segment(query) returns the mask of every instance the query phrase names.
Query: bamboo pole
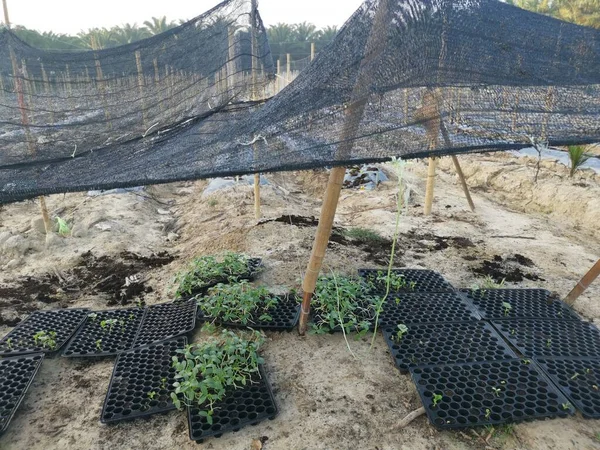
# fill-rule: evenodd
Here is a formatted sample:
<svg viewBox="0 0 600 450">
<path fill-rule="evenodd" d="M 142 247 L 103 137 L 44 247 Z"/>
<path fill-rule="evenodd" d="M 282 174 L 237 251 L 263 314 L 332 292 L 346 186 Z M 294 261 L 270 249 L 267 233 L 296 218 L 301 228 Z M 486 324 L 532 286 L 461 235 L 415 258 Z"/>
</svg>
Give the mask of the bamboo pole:
<svg viewBox="0 0 600 450">
<path fill-rule="evenodd" d="M 436 171 L 437 165 L 437 160 L 434 156 L 433 158 L 429 158 L 429 163 L 426 190 L 425 202 L 424 215 L 430 215 L 432 211 L 432 207 L 434 192 Z"/>
<path fill-rule="evenodd" d="M 466 180 L 458 159 L 455 155 L 452 155 L 452 159 L 457 173 L 462 186 L 462 188 L 467 199 L 471 211 L 475 211 L 475 206 L 470 193 Z"/>
<path fill-rule="evenodd" d="M 257 81 L 258 59 L 257 57 L 258 53 L 258 46 L 256 33 L 257 13 L 257 0 L 252 0 L 251 7 L 252 5 L 252 12 L 251 16 L 252 20 L 251 34 L 252 54 L 252 100 L 257 101 Z M 256 173 L 254 176 L 254 188 L 255 210 L 255 215 L 256 219 L 260 219 L 262 215 L 261 210 L 260 187 L 260 173 Z M 257 161 L 258 155 L 258 143 L 253 144 L 254 159 Z"/>
<path fill-rule="evenodd" d="M 105 87 L 103 73 L 100 61 L 96 52 L 100 48 L 98 43 L 95 38 L 95 36 L 91 36 L 91 44 L 94 51 L 94 59 L 95 63 L 97 80 L 97 85 L 100 91 L 104 107 L 105 117 L 109 130 L 112 130 L 111 116 L 108 110 L 108 105 L 106 101 L 105 92 Z"/>
<path fill-rule="evenodd" d="M 235 27 L 229 27 L 228 32 L 228 50 L 227 73 L 227 86 L 229 91 L 232 92 L 236 85 L 236 56 Z"/>
<path fill-rule="evenodd" d="M 291 80 L 291 55 L 289 52 L 286 56 L 287 61 L 286 62 L 286 86 L 290 84 Z"/>
<path fill-rule="evenodd" d="M 282 89 L 281 84 L 282 86 L 281 79 L 281 63 L 280 59 L 277 59 L 277 87 L 276 89 L 278 94 Z"/>
<path fill-rule="evenodd" d="M 315 57 L 316 49 L 315 42 L 311 43 L 310 60 L 313 61 Z"/>
<path fill-rule="evenodd" d="M 32 139 L 29 127 L 29 120 L 26 112 L 26 108 L 21 81 L 19 74 L 19 70 L 16 56 L 10 44 L 9 45 L 9 49 L 15 85 L 15 91 L 17 95 L 21 117 L 22 124 L 25 129 L 26 139 L 28 143 L 29 150 L 32 156 L 36 154 L 35 144 Z M 40 195 L 40 206 L 45 228 L 46 234 L 48 237 L 52 230 L 50 219 L 44 197 Z M 3 0 L 3 8 L 6 28 L 10 30 L 10 22 L 8 12 L 7 1 Z"/>
<path fill-rule="evenodd" d="M 347 159 L 354 145 L 353 141 L 367 104 L 372 74 L 368 68 L 373 67 L 373 61 L 378 58 L 384 50 L 387 37 L 388 23 L 386 19 L 388 15 L 390 0 L 380 0 L 373 22 L 370 35 L 365 47 L 365 55 L 361 63 L 349 106 L 346 110 L 346 116 L 336 157 L 340 161 Z M 310 312 L 310 304 L 323 263 L 345 175 L 345 167 L 336 167 L 331 170 L 324 198 L 318 227 L 311 255 L 303 282 L 303 299 L 300 317 L 299 334 L 304 335 L 306 331 Z"/>
<path fill-rule="evenodd" d="M 600 276 L 600 259 L 596 263 L 588 272 L 578 283 L 567 296 L 564 301 L 564 302 L 572 307 L 575 302 L 591 284 L 594 280 Z"/>
</svg>

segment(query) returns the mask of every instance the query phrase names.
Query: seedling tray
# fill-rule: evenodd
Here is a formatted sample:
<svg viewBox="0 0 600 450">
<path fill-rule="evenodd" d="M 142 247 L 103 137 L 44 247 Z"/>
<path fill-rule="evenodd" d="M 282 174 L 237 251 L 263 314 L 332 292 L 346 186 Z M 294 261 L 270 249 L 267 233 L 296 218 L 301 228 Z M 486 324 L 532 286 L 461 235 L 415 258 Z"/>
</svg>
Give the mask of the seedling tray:
<svg viewBox="0 0 600 450">
<path fill-rule="evenodd" d="M 397 341 L 397 327 L 390 327 L 383 329 L 383 334 L 397 368 L 403 373 L 407 373 L 410 367 L 422 365 L 432 365 L 490 361 L 515 358 L 516 354 L 505 344 L 503 340 L 489 324 L 479 321 L 480 322 L 420 324 L 407 325 L 408 331 Z"/>
<path fill-rule="evenodd" d="M 26 394 L 44 358 L 44 353 L 19 356 L 4 359 L 0 359 L 0 436 L 4 433 Z"/>
<path fill-rule="evenodd" d="M 173 339 L 120 353 L 117 358 L 101 414 L 101 423 L 110 423 L 130 420 L 176 409 L 170 396 L 175 378 L 176 370 L 172 366 L 172 358 L 177 355 L 177 349 L 183 349 L 187 344 L 187 338 L 183 337 Z"/>
<path fill-rule="evenodd" d="M 413 290 L 408 287 L 394 292 L 414 293 L 425 292 L 453 292 L 454 288 L 438 273 L 430 270 L 412 269 L 395 269 L 391 271 L 398 275 L 402 275 L 408 284 L 412 282 L 416 283 Z M 387 269 L 358 269 L 359 276 L 366 280 L 372 276 L 376 277 L 378 272 L 382 272 L 387 276 Z M 386 293 L 386 283 L 375 283 L 374 293 Z"/>
<path fill-rule="evenodd" d="M 587 358 L 535 358 L 536 362 L 582 414 L 586 418 L 591 418 L 595 419 L 600 418 L 600 360 Z"/>
<path fill-rule="evenodd" d="M 67 345 L 61 356 L 72 358 L 77 357 L 97 357 L 112 356 L 132 347 L 144 315 L 144 309 L 136 308 L 114 310 L 98 311 L 95 318 L 88 316 L 84 324 Z M 114 320 L 118 322 L 111 327 L 107 324 L 102 328 L 102 323 L 107 320 Z M 100 347 L 96 344 L 100 340 Z"/>
<path fill-rule="evenodd" d="M 575 410 L 566 398 L 534 363 L 527 360 L 511 359 L 502 361 L 445 365 L 433 365 L 411 368 L 410 371 L 430 421 L 437 428 L 446 429 L 461 428 L 517 422 L 527 420 L 570 416 Z M 435 407 L 434 404 L 436 394 L 442 396 Z"/>
<path fill-rule="evenodd" d="M 213 425 L 209 424 L 206 418 L 199 414 L 200 409 L 193 407 L 188 408 L 188 421 L 190 438 L 200 443 L 205 439 L 211 437 L 221 437 L 225 432 L 237 431 L 246 426 L 256 424 L 267 419 L 274 419 L 279 412 L 263 367 L 259 367 L 260 377 L 253 378 L 253 383 L 249 383 L 244 387 L 230 391 L 223 400 L 214 404 Z"/>
<path fill-rule="evenodd" d="M 63 346 L 79 328 L 85 320 L 87 315 L 90 311 L 86 309 L 63 309 L 59 310 L 37 311 L 33 313 L 0 340 L 0 356 L 7 356 L 34 353 L 42 353 L 53 354 L 59 351 Z M 43 347 L 35 343 L 33 336 L 39 331 L 52 332 L 56 333 L 55 343 L 56 347 L 52 349 Z"/>
<path fill-rule="evenodd" d="M 385 303 L 379 319 L 380 325 L 387 327 L 391 326 L 395 327 L 399 324 L 434 323 L 461 322 L 476 321 L 481 318 L 469 302 L 456 293 L 414 293 L 412 294 L 397 294 L 389 297 Z"/>
<path fill-rule="evenodd" d="M 546 319 L 579 320 L 577 314 L 563 302 L 552 297 L 550 291 L 539 289 L 490 289 L 488 290 L 461 290 L 463 294 L 467 296 L 477 309 L 482 317 L 492 320 L 521 319 Z M 502 303 L 509 303 L 511 308 L 507 310 Z"/>
<path fill-rule="evenodd" d="M 195 326 L 197 310 L 197 305 L 196 300 L 192 299 L 185 301 L 176 303 L 160 304 L 147 307 L 139 330 L 134 343 L 134 347 L 138 347 L 165 340 L 178 336 L 187 334 L 194 330 Z"/>
<path fill-rule="evenodd" d="M 545 320 L 534 319 L 530 320 L 500 320 L 492 322 L 495 328 L 515 347 L 526 357 L 600 357 L 600 331 L 593 325 L 589 323 L 571 320 L 566 321 L 549 319 Z"/>
<path fill-rule="evenodd" d="M 300 307 L 296 297 L 281 296 L 277 305 L 266 313 L 272 317 L 272 321 L 262 321 L 257 318 L 251 318 L 247 324 L 215 320 L 213 322 L 226 328 L 249 328 L 273 331 L 291 331 L 297 324 L 299 319 Z M 212 322 L 212 318 L 204 315 L 201 307 L 198 307 L 198 320 L 204 322 Z"/>
</svg>

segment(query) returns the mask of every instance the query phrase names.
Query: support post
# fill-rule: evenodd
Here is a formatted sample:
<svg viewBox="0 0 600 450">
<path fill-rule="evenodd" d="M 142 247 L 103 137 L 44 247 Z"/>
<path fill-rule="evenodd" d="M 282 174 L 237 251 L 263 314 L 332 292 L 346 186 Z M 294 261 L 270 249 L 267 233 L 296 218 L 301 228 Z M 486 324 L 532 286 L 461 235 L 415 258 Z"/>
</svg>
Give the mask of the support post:
<svg viewBox="0 0 600 450">
<path fill-rule="evenodd" d="M 457 173 L 462 186 L 462 188 L 467 199 L 471 211 L 475 212 L 475 206 L 470 193 L 466 180 L 458 159 L 455 155 L 452 155 L 452 159 Z"/>
<path fill-rule="evenodd" d="M 600 260 L 598 260 L 594 266 L 590 270 L 578 283 L 563 301 L 570 306 L 572 306 L 575 302 L 591 284 L 594 280 L 600 276 Z"/>
<path fill-rule="evenodd" d="M 252 22 L 251 27 L 252 61 L 252 100 L 257 101 L 257 71 L 259 66 L 257 57 L 258 53 L 258 46 L 256 33 L 257 13 L 257 0 L 252 0 L 252 11 L 251 18 Z M 260 173 L 256 173 L 254 176 L 254 185 L 255 217 L 258 221 L 261 217 L 260 180 Z M 256 162 L 258 155 L 258 143 L 253 144 L 254 159 Z"/>
<path fill-rule="evenodd" d="M 313 43 L 315 42 L 311 43 L 310 60 L 313 61 L 315 57 L 316 52 L 315 43 Z"/>
<path fill-rule="evenodd" d="M 387 20 L 390 0 L 380 0 L 377 9 L 372 25 L 370 35 L 365 47 L 364 57 L 361 62 L 349 105 L 346 110 L 346 116 L 336 156 L 337 160 L 342 161 L 348 158 L 354 145 L 353 141 L 367 105 L 372 74 L 371 70 L 374 60 L 378 59 L 385 48 L 388 32 L 388 24 Z M 335 167 L 331 171 L 322 207 L 317 233 L 303 283 L 303 299 L 300 316 L 299 334 L 304 335 L 306 331 L 310 312 L 310 305 L 320 271 L 322 267 L 327 245 L 331 232 L 345 174 L 345 167 Z"/>
<path fill-rule="evenodd" d="M 434 157 L 429 159 L 428 175 L 427 180 L 426 189 L 425 204 L 424 213 L 426 216 L 430 215 L 432 211 L 432 207 L 434 192 L 436 171 L 437 165 L 437 159 Z"/>
<path fill-rule="evenodd" d="M 291 81 L 291 55 L 289 52 L 286 56 L 287 61 L 286 62 L 286 87 Z"/>
<path fill-rule="evenodd" d="M 135 54 L 137 73 L 137 82 L 141 100 L 142 104 L 142 125 L 144 129 L 144 133 L 148 128 L 146 113 L 146 108 L 144 96 L 144 89 L 145 81 L 144 77 L 140 51 L 136 49 Z"/>
</svg>

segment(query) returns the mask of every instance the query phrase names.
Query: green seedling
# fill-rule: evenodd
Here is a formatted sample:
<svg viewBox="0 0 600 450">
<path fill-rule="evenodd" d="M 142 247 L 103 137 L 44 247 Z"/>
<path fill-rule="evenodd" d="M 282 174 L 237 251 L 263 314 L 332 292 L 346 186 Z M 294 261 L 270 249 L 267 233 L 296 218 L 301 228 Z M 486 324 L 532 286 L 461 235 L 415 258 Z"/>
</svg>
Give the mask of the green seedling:
<svg viewBox="0 0 600 450">
<path fill-rule="evenodd" d="M 12 338 L 8 338 L 6 341 L 6 343 L 7 347 L 11 350 L 13 349 L 12 342 Z"/>
<path fill-rule="evenodd" d="M 502 391 L 500 390 L 502 389 L 498 388 L 492 387 L 492 391 L 493 391 L 495 396 L 498 397 Z"/>
<path fill-rule="evenodd" d="M 166 388 L 167 378 L 162 378 L 161 381 L 161 389 L 165 390 Z"/>
<path fill-rule="evenodd" d="M 417 283 L 415 281 L 411 281 L 409 284 L 409 289 L 413 291 L 416 289 Z"/>
<path fill-rule="evenodd" d="M 121 332 L 124 333 L 125 333 L 125 321 L 121 319 L 120 321 L 119 319 L 119 323 L 121 327 Z"/>
<path fill-rule="evenodd" d="M 135 316 L 132 312 L 131 314 L 129 314 L 128 318 L 131 322 L 132 321 L 135 319 Z"/>
<path fill-rule="evenodd" d="M 485 419 L 487 420 L 489 419 L 491 415 L 491 411 L 490 409 L 486 409 Z"/>
<path fill-rule="evenodd" d="M 148 392 L 147 395 L 150 400 L 153 400 L 157 394 L 155 391 L 151 391 L 153 392 Z"/>
<path fill-rule="evenodd" d="M 279 301 L 278 297 L 274 296 L 265 287 L 255 287 L 245 280 L 236 284 L 232 284 L 228 285 L 220 284 L 208 290 L 207 296 L 198 296 L 197 301 L 200 308 L 205 315 L 221 322 L 236 323 L 247 325 L 252 322 L 252 319 L 258 316 L 258 320 L 270 323 L 273 319 L 269 312 L 278 305 Z"/>
<path fill-rule="evenodd" d="M 569 379 L 574 380 L 579 377 L 580 374 L 577 372 Z"/>
<path fill-rule="evenodd" d="M 592 372 L 590 368 L 586 368 L 585 370 L 585 374 L 588 375 Z"/>
<path fill-rule="evenodd" d="M 431 407 L 436 407 L 440 401 L 441 402 L 443 399 L 443 395 L 439 394 L 434 394 L 433 399 L 433 406 Z"/>
<path fill-rule="evenodd" d="M 550 338 L 548 338 L 546 342 L 546 347 L 549 348 L 551 347 L 551 342 L 552 342 Z"/>
<path fill-rule="evenodd" d="M 569 410 L 571 408 L 571 404 L 567 402 L 567 403 L 562 404 L 563 411 L 564 410 Z"/>
<path fill-rule="evenodd" d="M 377 271 L 376 273 L 368 276 L 366 283 L 372 288 L 383 286 L 387 286 L 389 282 L 390 290 L 391 292 L 400 291 L 404 289 L 408 289 L 412 290 L 416 287 L 416 283 L 407 281 L 404 275 L 393 272 L 393 271 L 389 273 L 389 278 L 387 272 L 381 271 Z"/>
<path fill-rule="evenodd" d="M 529 359 L 525 359 L 521 361 L 523 362 L 523 364 L 527 365 L 531 363 L 531 360 Z"/>
<path fill-rule="evenodd" d="M 104 330 L 108 327 L 109 334 L 112 332 L 113 328 L 118 322 L 118 320 L 116 319 L 105 319 L 107 320 L 102 320 L 100 323 L 101 328 Z"/>
<path fill-rule="evenodd" d="M 224 330 L 219 337 L 212 337 L 204 343 L 189 345 L 185 348 L 177 351 L 178 355 L 173 357 L 173 366 L 176 370 L 174 388 L 171 397 L 175 406 L 180 410 L 184 406 L 197 406 L 200 410 L 199 414 L 204 417 L 209 424 L 213 423 L 214 403 L 223 399 L 228 390 L 252 384 L 252 378 L 257 376 L 259 369 L 259 364 L 263 364 L 263 359 L 258 355 L 258 351 L 264 340 L 263 335 L 256 331 L 251 333 L 249 338 L 245 339 L 232 332 Z"/>
<path fill-rule="evenodd" d="M 141 298 L 137 300 L 136 305 L 137 307 L 141 309 L 144 308 L 145 304 L 143 300 Z"/>
<path fill-rule="evenodd" d="M 405 334 L 407 334 L 409 330 L 407 326 L 403 324 L 399 324 L 397 327 L 397 331 L 396 333 L 395 340 L 398 342 L 400 342 Z"/>
<path fill-rule="evenodd" d="M 71 232 L 70 228 L 67 222 L 58 216 L 56 219 L 57 220 L 58 228 L 58 234 L 64 237 L 69 235 Z"/>
<path fill-rule="evenodd" d="M 592 388 L 596 391 L 600 390 L 599 389 L 599 388 L 598 386 L 594 384 L 593 386 L 592 384 Z"/>
<path fill-rule="evenodd" d="M 102 351 L 102 339 L 99 339 L 95 341 L 96 347 L 97 350 Z"/>
<path fill-rule="evenodd" d="M 512 308 L 511 304 L 507 302 L 503 302 L 502 305 L 504 311 L 504 315 L 507 317 L 512 309 Z"/>
<path fill-rule="evenodd" d="M 92 313 L 88 314 L 88 317 L 92 323 L 95 323 L 98 316 L 98 314 L 96 313 Z"/>
<path fill-rule="evenodd" d="M 511 335 L 514 335 L 512 336 L 516 335 L 516 329 L 511 329 Z"/>
<path fill-rule="evenodd" d="M 45 330 L 37 331 L 33 336 L 34 342 L 36 346 L 41 346 L 42 348 L 46 348 L 50 350 L 55 350 L 57 347 L 56 341 L 57 333 L 53 331 L 46 332 Z"/>
</svg>

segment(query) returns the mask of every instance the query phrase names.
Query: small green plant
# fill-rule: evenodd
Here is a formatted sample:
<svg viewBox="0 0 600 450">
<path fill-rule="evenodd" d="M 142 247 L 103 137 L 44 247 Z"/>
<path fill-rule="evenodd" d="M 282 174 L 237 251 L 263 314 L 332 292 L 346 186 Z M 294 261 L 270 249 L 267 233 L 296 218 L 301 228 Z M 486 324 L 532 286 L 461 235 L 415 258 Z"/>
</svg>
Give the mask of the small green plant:
<svg viewBox="0 0 600 450">
<path fill-rule="evenodd" d="M 43 330 L 36 332 L 33 336 L 34 342 L 36 346 L 41 346 L 42 348 L 46 348 L 50 350 L 55 350 L 57 347 L 56 341 L 57 333 L 53 331 L 48 331 Z"/>
<path fill-rule="evenodd" d="M 96 347 L 97 350 L 102 351 L 102 339 L 99 339 L 95 341 Z"/>
<path fill-rule="evenodd" d="M 237 323 L 245 325 L 252 323 L 252 318 L 258 318 L 259 321 L 270 322 L 273 320 L 268 312 L 279 303 L 279 299 L 273 295 L 264 287 L 255 287 L 245 280 L 236 284 L 232 284 L 228 285 L 220 284 L 209 290 L 206 296 L 197 296 L 196 299 L 199 306 L 205 315 L 221 322 Z"/>
<path fill-rule="evenodd" d="M 576 170 L 582 166 L 589 158 L 589 156 L 585 154 L 585 146 L 578 145 L 568 146 L 569 159 L 571 164 L 569 177 L 570 175 L 571 179 L 575 174 Z"/>
<path fill-rule="evenodd" d="M 208 205 L 213 208 L 217 206 L 219 202 L 218 201 L 218 200 L 214 198 L 210 198 L 208 201 Z"/>
<path fill-rule="evenodd" d="M 511 335 L 514 335 L 512 336 L 516 335 L 516 329 L 511 329 Z"/>
<path fill-rule="evenodd" d="M 242 254 L 227 252 L 219 261 L 216 257 L 210 256 L 205 256 L 194 259 L 187 268 L 177 274 L 174 279 L 174 284 L 176 287 L 175 294 L 178 299 L 186 295 L 192 295 L 197 292 L 219 283 L 234 282 L 238 281 L 249 273 L 249 258 Z"/>
<path fill-rule="evenodd" d="M 523 364 L 525 364 L 526 365 L 531 364 L 531 360 L 529 359 L 524 359 L 522 360 Z"/>
<path fill-rule="evenodd" d="M 436 407 L 443 399 L 443 395 L 439 394 L 434 394 L 432 401 L 433 401 L 433 406 L 431 407 Z"/>
<path fill-rule="evenodd" d="M 552 340 L 549 337 L 546 342 L 546 347 L 549 348 L 551 347 Z"/>
<path fill-rule="evenodd" d="M 364 243 L 379 244 L 386 242 L 386 239 L 374 231 L 362 228 L 351 228 L 343 231 L 343 236 L 347 238 L 353 239 L 364 242 Z"/>
<path fill-rule="evenodd" d="M 507 302 L 503 302 L 502 305 L 505 317 L 506 316 L 508 316 L 512 309 L 512 308 L 511 304 Z"/>
<path fill-rule="evenodd" d="M 104 330 L 108 327 L 109 334 L 112 333 L 113 328 L 118 322 L 118 320 L 116 319 L 105 319 L 107 320 L 102 320 L 100 323 L 101 328 Z"/>
<path fill-rule="evenodd" d="M 124 333 L 125 333 L 125 322 L 122 318 L 120 321 L 119 319 L 119 323 L 121 327 L 121 332 Z"/>
<path fill-rule="evenodd" d="M 6 343 L 7 347 L 11 350 L 13 349 L 12 342 L 12 338 L 8 338 L 6 341 Z"/>
<path fill-rule="evenodd" d="M 580 374 L 577 372 L 575 372 L 573 376 L 569 379 L 574 380 L 578 378 Z"/>
<path fill-rule="evenodd" d="M 390 291 L 415 290 L 416 286 L 416 282 L 408 282 L 404 275 L 396 273 L 392 271 L 389 274 L 389 278 L 387 273 L 383 271 L 377 271 L 377 272 L 368 276 L 366 280 L 367 284 L 372 288 L 386 286 L 389 281 Z"/>
<path fill-rule="evenodd" d="M 596 441 L 600 442 L 600 432 L 597 432 L 595 435 L 595 437 Z"/>
<path fill-rule="evenodd" d="M 164 390 L 166 389 L 167 378 L 161 378 L 161 389 Z"/>
<path fill-rule="evenodd" d="M 317 282 L 312 305 L 313 310 L 318 319 L 311 325 L 313 333 L 322 334 L 334 331 L 338 327 L 342 327 L 345 333 L 357 332 L 359 337 L 364 335 L 369 331 L 371 322 L 375 315 L 375 306 L 380 297 L 371 294 L 368 286 L 359 279 L 334 275 L 330 277 L 320 277 Z"/>
<path fill-rule="evenodd" d="M 157 394 L 155 391 L 150 391 L 152 392 L 148 392 L 147 395 L 150 400 L 153 400 Z"/>
<path fill-rule="evenodd" d="M 567 402 L 568 403 L 563 403 L 562 406 L 563 410 L 569 410 L 571 408 L 571 404 Z"/>
<path fill-rule="evenodd" d="M 98 314 L 96 313 L 92 313 L 88 314 L 88 317 L 92 323 L 95 323 L 98 316 Z"/>
<path fill-rule="evenodd" d="M 139 298 L 136 303 L 136 306 L 141 309 L 143 309 L 145 307 L 145 303 L 143 299 Z"/>
<path fill-rule="evenodd" d="M 473 296 L 477 295 L 482 298 L 483 298 L 489 289 L 500 289 L 504 288 L 506 279 L 502 279 L 499 283 L 493 278 L 489 275 L 487 275 L 478 283 L 474 284 L 471 288 Z"/>
<path fill-rule="evenodd" d="M 500 388 L 498 388 L 492 387 L 492 390 L 495 396 L 498 397 L 499 397 L 500 393 L 502 392 Z"/>
<path fill-rule="evenodd" d="M 56 218 L 57 221 L 58 227 L 58 234 L 64 237 L 69 235 L 71 233 L 71 229 L 66 221 L 59 217 Z"/>
<path fill-rule="evenodd" d="M 395 340 L 398 342 L 400 342 L 405 334 L 407 334 L 409 330 L 407 326 L 403 324 L 399 324 L 397 327 L 397 331 L 395 336 Z"/>
<path fill-rule="evenodd" d="M 485 418 L 487 420 L 489 419 L 491 415 L 491 411 L 490 409 L 486 409 Z"/>
<path fill-rule="evenodd" d="M 135 316 L 132 312 L 131 314 L 129 314 L 128 318 L 131 322 L 132 321 L 135 319 Z"/>
<path fill-rule="evenodd" d="M 173 356 L 173 366 L 176 371 L 174 386 L 176 390 L 170 394 L 175 406 L 179 409 L 184 405 L 190 406 L 195 405 L 201 409 L 199 414 L 205 418 L 209 424 L 213 424 L 214 403 L 222 399 L 228 390 L 235 389 L 249 384 L 259 371 L 259 366 L 263 361 L 258 352 L 265 339 L 259 332 L 253 332 L 247 340 L 229 331 L 223 331 L 219 337 L 214 337 L 201 344 L 188 345 L 185 349 L 178 350 L 179 356 Z"/>
</svg>

